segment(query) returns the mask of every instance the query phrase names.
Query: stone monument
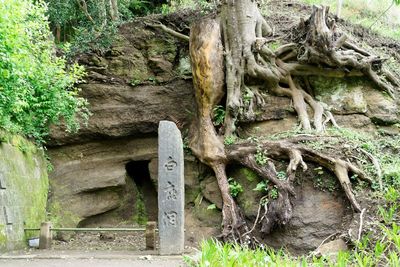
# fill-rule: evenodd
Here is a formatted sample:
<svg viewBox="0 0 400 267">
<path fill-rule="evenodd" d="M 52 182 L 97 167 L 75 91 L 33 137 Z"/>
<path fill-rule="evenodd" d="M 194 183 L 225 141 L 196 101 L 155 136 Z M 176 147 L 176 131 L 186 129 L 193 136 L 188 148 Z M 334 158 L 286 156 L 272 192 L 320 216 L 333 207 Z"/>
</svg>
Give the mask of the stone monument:
<svg viewBox="0 0 400 267">
<path fill-rule="evenodd" d="M 158 218 L 160 255 L 167 255 L 182 254 L 184 249 L 184 162 L 182 138 L 179 130 L 173 122 L 167 121 L 161 121 L 159 125 L 158 135 Z"/>
</svg>

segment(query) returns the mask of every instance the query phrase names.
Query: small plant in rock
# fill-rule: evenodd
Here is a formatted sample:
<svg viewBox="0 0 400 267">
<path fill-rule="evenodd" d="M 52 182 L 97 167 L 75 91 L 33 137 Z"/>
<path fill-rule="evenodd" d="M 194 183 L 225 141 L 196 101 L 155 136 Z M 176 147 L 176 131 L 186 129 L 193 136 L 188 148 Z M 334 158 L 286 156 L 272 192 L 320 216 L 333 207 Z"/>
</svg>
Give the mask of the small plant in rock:
<svg viewBox="0 0 400 267">
<path fill-rule="evenodd" d="M 243 193 L 243 188 L 241 184 L 234 180 L 235 179 L 231 177 L 227 179 L 229 184 L 230 193 L 232 196 L 233 197 L 237 197 L 242 191 Z"/>
<path fill-rule="evenodd" d="M 186 154 L 191 155 L 192 153 L 192 151 L 189 145 L 189 141 L 188 130 L 186 130 L 182 132 L 182 139 L 183 149 Z"/>
<path fill-rule="evenodd" d="M 150 84 L 156 85 L 160 83 L 160 81 L 155 77 L 150 77 L 146 80 L 148 80 L 148 82 L 152 83 Z"/>
<path fill-rule="evenodd" d="M 284 171 L 281 171 L 277 172 L 277 178 L 280 180 L 286 180 L 287 178 L 286 172 Z"/>
<path fill-rule="evenodd" d="M 226 137 L 225 136 L 224 143 L 226 145 L 231 145 L 235 143 L 236 139 L 237 138 L 233 135 L 231 135 Z"/>
<path fill-rule="evenodd" d="M 259 182 L 253 190 L 253 191 L 266 192 L 268 191 L 268 185 L 266 181 L 263 181 Z"/>
<path fill-rule="evenodd" d="M 219 105 L 218 105 L 214 107 L 213 112 L 213 123 L 215 126 L 219 126 L 223 124 L 225 119 L 225 110 L 223 106 Z"/>
<path fill-rule="evenodd" d="M 257 151 L 257 153 L 255 155 L 255 159 L 257 164 L 261 166 L 263 166 L 267 163 L 268 159 L 267 155 L 266 155 L 265 151 L 262 150 L 258 148 Z"/>
<path fill-rule="evenodd" d="M 271 186 L 265 181 L 260 181 L 253 190 L 254 191 L 263 192 L 268 194 L 265 195 L 269 198 L 267 199 L 273 199 L 273 200 L 278 198 L 278 194 L 279 194 L 278 190 L 276 186 Z"/>
<path fill-rule="evenodd" d="M 243 95 L 244 104 L 247 105 L 248 105 L 251 103 L 251 99 L 252 100 L 254 95 L 252 91 L 248 89 L 247 89 L 245 93 Z"/>
<path fill-rule="evenodd" d="M 247 138 L 247 142 L 248 141 L 251 143 L 255 143 L 259 142 L 259 138 L 255 136 L 251 136 Z"/>
<path fill-rule="evenodd" d="M 215 210 L 216 209 L 216 205 L 214 204 L 210 204 L 207 208 L 207 210 Z"/>
<path fill-rule="evenodd" d="M 278 188 L 277 190 L 276 186 L 273 187 L 269 190 L 268 195 L 270 199 L 274 199 L 274 200 L 278 198 Z"/>
<path fill-rule="evenodd" d="M 141 84 L 142 82 L 142 81 L 138 79 L 134 79 L 130 81 L 130 83 L 132 86 L 136 86 Z"/>
<path fill-rule="evenodd" d="M 332 192 L 338 189 L 339 185 L 336 179 L 332 177 L 325 173 L 322 167 L 318 167 L 313 169 L 316 173 L 314 177 L 313 178 L 313 183 L 314 187 L 319 189 L 323 191 L 327 191 Z M 356 179 L 357 175 L 354 176 L 356 177 L 350 177 L 350 179 Z"/>
</svg>

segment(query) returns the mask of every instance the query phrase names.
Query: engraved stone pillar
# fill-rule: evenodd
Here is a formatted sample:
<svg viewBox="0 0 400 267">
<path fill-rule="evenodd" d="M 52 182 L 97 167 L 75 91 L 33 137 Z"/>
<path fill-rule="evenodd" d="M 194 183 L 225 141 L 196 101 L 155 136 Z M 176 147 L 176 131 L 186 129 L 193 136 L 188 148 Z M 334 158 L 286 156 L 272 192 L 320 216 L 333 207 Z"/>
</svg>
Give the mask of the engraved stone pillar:
<svg viewBox="0 0 400 267">
<path fill-rule="evenodd" d="M 160 254 L 165 255 L 182 254 L 184 249 L 184 161 L 182 140 L 180 131 L 173 122 L 165 121 L 161 121 L 159 125 L 158 134 L 158 208 L 159 212 L 158 217 Z"/>
</svg>

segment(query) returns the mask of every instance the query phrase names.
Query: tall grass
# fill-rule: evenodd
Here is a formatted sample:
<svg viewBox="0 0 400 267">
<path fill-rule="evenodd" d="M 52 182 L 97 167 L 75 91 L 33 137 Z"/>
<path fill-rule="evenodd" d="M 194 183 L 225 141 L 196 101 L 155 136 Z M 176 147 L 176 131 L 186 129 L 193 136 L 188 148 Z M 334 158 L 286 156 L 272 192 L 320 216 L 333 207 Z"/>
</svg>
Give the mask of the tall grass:
<svg viewBox="0 0 400 267">
<path fill-rule="evenodd" d="M 324 256 L 318 257 L 312 254 L 305 256 L 294 257 L 282 250 L 266 249 L 259 249 L 254 250 L 235 244 L 223 244 L 213 239 L 203 241 L 201 245 L 201 251 L 198 255 L 192 256 L 185 256 L 184 259 L 187 265 L 193 267 L 259 267 L 263 266 L 276 267 L 309 267 L 322 266 L 336 267 L 357 266 L 361 267 L 374 266 L 391 266 L 395 267 L 400 266 L 400 226 L 393 224 L 391 228 L 381 225 L 383 232 L 382 238 L 373 245 L 367 236 L 363 238 L 353 251 L 340 251 L 337 255 L 330 257 Z"/>
<path fill-rule="evenodd" d="M 346 251 L 342 251 L 331 257 L 327 256 L 317 257 L 313 252 L 308 255 L 295 257 L 283 250 L 275 250 L 271 248 L 258 248 L 254 250 L 235 244 L 222 243 L 214 239 L 206 240 L 201 243 L 201 250 L 196 256 L 185 256 L 185 261 L 189 266 L 210 267 L 257 267 L 261 266 L 282 267 L 309 267 L 319 266 L 323 267 L 327 266 L 332 267 L 336 266 L 340 267 L 353 266 L 364 267 L 383 266 L 400 267 L 400 194 L 398 186 L 397 188 L 390 186 L 381 193 L 382 206 L 379 207 L 375 220 L 364 225 L 364 234 L 360 240 L 356 240 L 352 245 L 352 250 Z"/>
</svg>

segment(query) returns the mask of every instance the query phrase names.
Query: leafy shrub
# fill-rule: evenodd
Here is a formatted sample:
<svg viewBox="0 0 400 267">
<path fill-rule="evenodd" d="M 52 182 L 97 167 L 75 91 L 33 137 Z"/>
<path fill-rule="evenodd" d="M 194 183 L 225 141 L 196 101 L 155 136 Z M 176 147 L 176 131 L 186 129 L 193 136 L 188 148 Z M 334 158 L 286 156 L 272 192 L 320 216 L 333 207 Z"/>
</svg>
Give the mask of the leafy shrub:
<svg viewBox="0 0 400 267">
<path fill-rule="evenodd" d="M 256 163 L 261 166 L 263 166 L 268 162 L 268 158 L 266 152 L 258 148 L 256 153 L 255 156 Z"/>
<path fill-rule="evenodd" d="M 213 112 L 213 124 L 216 126 L 222 125 L 224 123 L 225 115 L 225 110 L 223 106 L 219 105 L 218 105 L 214 107 Z"/>
<path fill-rule="evenodd" d="M 229 184 L 230 193 L 232 196 L 233 197 L 237 197 L 242 191 L 243 193 L 243 188 L 241 184 L 240 184 L 231 177 L 227 179 Z"/>
<path fill-rule="evenodd" d="M 233 135 L 231 135 L 226 137 L 225 136 L 224 143 L 226 145 L 231 145 L 235 143 L 236 139 L 237 138 Z"/>
<path fill-rule="evenodd" d="M 64 59 L 55 56 L 55 51 L 45 14 L 47 5 L 39 1 L 35 4 L 28 0 L 5 0 L 0 3 L 0 51 L 0 127 L 14 133 L 20 133 L 33 138 L 41 142 L 48 133 L 50 124 L 59 122 L 61 118 L 65 121 L 68 130 L 74 130 L 79 129 L 78 118 L 87 119 L 89 113 L 86 107 L 87 102 L 82 98 L 78 97 L 78 89 L 74 87 L 75 83 L 81 81 L 84 75 L 84 69 L 76 64 L 67 68 Z"/>
</svg>

